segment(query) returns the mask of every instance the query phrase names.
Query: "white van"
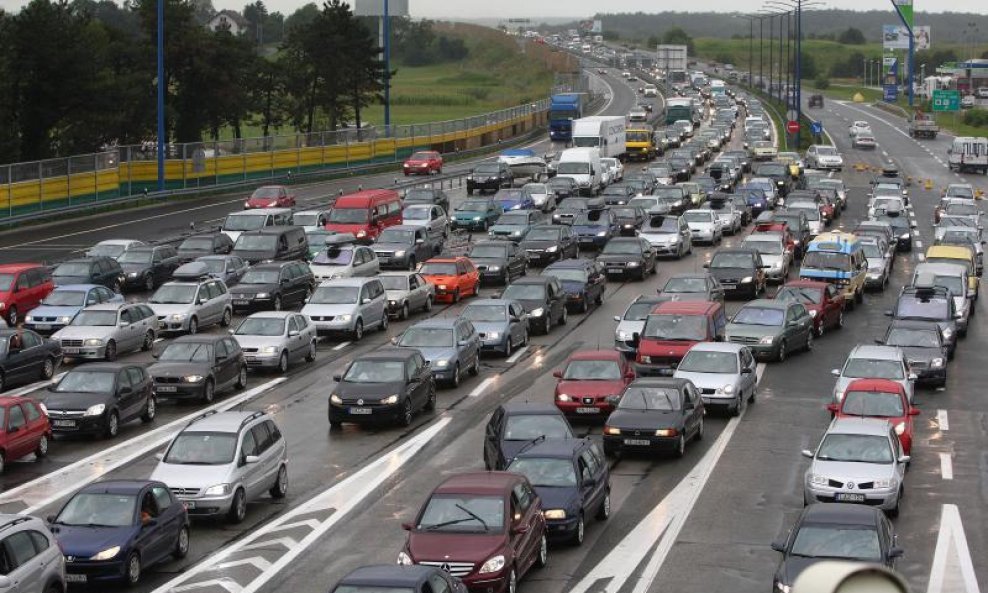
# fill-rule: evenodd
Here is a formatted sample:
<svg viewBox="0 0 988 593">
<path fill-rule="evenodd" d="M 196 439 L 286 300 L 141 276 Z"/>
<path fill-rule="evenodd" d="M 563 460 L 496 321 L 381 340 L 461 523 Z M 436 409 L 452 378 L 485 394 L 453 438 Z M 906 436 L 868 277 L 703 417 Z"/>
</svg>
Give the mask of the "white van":
<svg viewBox="0 0 988 593">
<path fill-rule="evenodd" d="M 573 148 L 562 151 L 557 167 L 557 176 L 573 178 L 581 195 L 598 195 L 604 187 L 603 170 L 599 149 L 595 148 Z"/>
<path fill-rule="evenodd" d="M 988 139 L 981 137 L 956 137 L 948 151 L 948 165 L 951 170 L 956 170 L 962 173 L 967 171 L 978 172 L 988 175 Z"/>
<path fill-rule="evenodd" d="M 220 230 L 235 243 L 241 234 L 246 231 L 253 231 L 274 226 L 291 226 L 293 222 L 293 211 L 289 208 L 269 208 L 265 209 L 256 209 L 240 211 L 229 214 Z"/>
</svg>

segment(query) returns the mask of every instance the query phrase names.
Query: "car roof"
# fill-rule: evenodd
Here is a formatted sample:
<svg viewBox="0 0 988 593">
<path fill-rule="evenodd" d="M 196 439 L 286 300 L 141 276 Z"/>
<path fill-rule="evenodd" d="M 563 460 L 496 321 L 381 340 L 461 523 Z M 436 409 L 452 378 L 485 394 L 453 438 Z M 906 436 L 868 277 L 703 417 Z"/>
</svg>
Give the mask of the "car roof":
<svg viewBox="0 0 988 593">
<path fill-rule="evenodd" d="M 531 284 L 547 284 L 551 282 L 556 278 L 552 277 L 532 276 L 526 276 L 515 280 L 511 283 L 512 285 Z"/>
<path fill-rule="evenodd" d="M 574 259 L 570 259 L 560 260 L 551 264 L 545 268 L 544 267 L 543 273 L 552 269 L 563 269 L 584 268 L 593 264 L 593 261 L 585 258 L 576 258 Z"/>
<path fill-rule="evenodd" d="M 846 392 L 853 391 L 882 392 L 890 393 L 905 394 L 903 386 L 898 382 L 886 379 L 856 379 L 849 383 L 845 390 Z"/>
<path fill-rule="evenodd" d="M 188 424 L 184 430 L 199 432 L 224 432 L 237 433 L 246 422 L 267 415 L 262 411 L 224 411 L 222 412 L 206 413 L 194 419 Z"/>
<path fill-rule="evenodd" d="M 833 420 L 827 430 L 827 434 L 858 434 L 884 436 L 888 434 L 889 424 L 888 420 L 868 417 L 840 417 Z"/>
<path fill-rule="evenodd" d="M 690 349 L 691 351 L 722 352 L 737 353 L 746 347 L 742 344 L 727 342 L 699 342 Z"/>
<path fill-rule="evenodd" d="M 183 343 L 215 343 L 226 337 L 230 337 L 226 334 L 196 334 L 192 335 L 186 335 L 180 336 L 174 339 L 170 344 Z"/>
<path fill-rule="evenodd" d="M 420 352 L 413 348 L 382 347 L 378 349 L 361 355 L 359 360 L 379 360 L 383 361 L 394 360 L 407 360 Z"/>
<path fill-rule="evenodd" d="M 848 357 L 851 358 L 860 358 L 882 360 L 902 360 L 902 353 L 898 347 L 878 345 L 859 345 L 854 347 Z"/>
<path fill-rule="evenodd" d="M 924 272 L 936 274 L 967 274 L 967 267 L 960 263 L 934 262 L 923 262 L 916 265 L 914 275 L 919 274 Z"/>
<path fill-rule="evenodd" d="M 128 480 L 119 479 L 115 480 L 109 480 L 99 481 L 83 486 L 77 493 L 83 492 L 88 493 L 130 494 L 134 494 L 138 493 L 146 487 L 153 484 L 160 484 L 160 482 L 148 480 Z"/>
<path fill-rule="evenodd" d="M 422 231 L 426 230 L 421 226 L 413 225 L 407 225 L 404 224 L 400 225 L 395 225 L 388 227 L 383 230 L 415 231 Z M 429 208 L 430 209 L 434 207 L 433 205 L 425 204 L 412 204 L 406 207 L 408 208 L 421 207 Z"/>
<path fill-rule="evenodd" d="M 512 488 L 519 480 L 524 479 L 521 475 L 509 472 L 491 471 L 483 472 L 469 472 L 452 476 L 441 483 L 435 490 L 435 494 L 452 493 L 479 494 L 509 494 Z"/>
<path fill-rule="evenodd" d="M 105 302 L 87 306 L 84 310 L 102 311 L 100 310 L 106 311 L 104 310 L 116 311 L 128 305 L 136 304 L 138 303 L 120 302 Z"/>
<path fill-rule="evenodd" d="M 331 286 L 354 287 L 361 287 L 369 282 L 378 279 L 374 277 L 351 277 L 349 278 L 337 278 L 323 281 L 318 285 L 321 287 Z"/>
<path fill-rule="evenodd" d="M 300 313 L 293 311 L 258 311 L 248 316 L 251 318 L 267 318 L 286 319 L 293 315 L 297 315 Z"/>
<path fill-rule="evenodd" d="M 829 503 L 825 504 L 813 504 L 806 507 L 803 511 L 800 522 L 802 524 L 810 523 L 817 524 L 833 524 L 837 525 L 860 524 L 874 527 L 878 524 L 878 515 L 882 512 L 875 508 L 860 504 L 838 503 Z"/>
<path fill-rule="evenodd" d="M 298 210 L 294 212 L 294 215 L 305 214 L 311 214 L 328 213 L 330 209 L 323 209 L 314 209 Z"/>
<path fill-rule="evenodd" d="M 382 271 L 377 277 L 379 278 L 385 276 L 394 276 L 409 277 L 418 273 L 414 271 L 390 271 L 384 272 Z"/>
<path fill-rule="evenodd" d="M 781 309 L 785 309 L 794 304 L 799 304 L 788 300 L 758 299 L 754 299 L 742 305 L 742 308 L 758 308 Z"/>
<path fill-rule="evenodd" d="M 426 263 L 455 263 L 463 261 L 468 261 L 469 258 L 462 256 L 438 256 L 429 259 Z"/>
<path fill-rule="evenodd" d="M 352 571 L 340 580 L 339 585 L 364 586 L 378 586 L 390 588 L 416 588 L 427 581 L 427 578 L 438 570 L 435 566 L 411 565 L 405 566 L 392 564 L 374 565 L 360 567 Z"/>
<path fill-rule="evenodd" d="M 452 329 L 459 320 L 461 319 L 457 317 L 451 318 L 436 318 L 419 321 L 410 326 L 409 328 L 424 327 L 448 329 Z"/>
<path fill-rule="evenodd" d="M 641 387 L 681 389 L 686 385 L 691 383 L 689 379 L 670 377 L 641 377 L 635 379 L 629 386 Z"/>
<path fill-rule="evenodd" d="M 88 291 L 103 285 L 87 284 L 66 284 L 55 287 L 54 291 Z"/>
<path fill-rule="evenodd" d="M 585 350 L 573 352 L 566 361 L 581 360 L 600 360 L 620 362 L 623 358 L 624 355 L 619 351 L 611 349 L 604 350 Z"/>
<path fill-rule="evenodd" d="M 291 229 L 302 229 L 302 227 L 296 226 L 273 226 L 249 231 L 245 231 L 244 234 L 249 235 L 279 235 Z"/>
<path fill-rule="evenodd" d="M 659 304 L 651 313 L 654 314 L 683 314 L 704 315 L 713 309 L 717 304 L 711 301 L 667 301 Z"/>
<path fill-rule="evenodd" d="M 538 402 L 513 402 L 504 403 L 501 407 L 507 415 L 553 415 L 558 416 L 563 414 L 560 411 L 554 404 Z"/>
<path fill-rule="evenodd" d="M 124 368 L 138 366 L 144 366 L 138 363 L 116 362 L 92 362 L 72 368 L 67 371 L 68 373 L 77 372 L 117 372 Z"/>
</svg>

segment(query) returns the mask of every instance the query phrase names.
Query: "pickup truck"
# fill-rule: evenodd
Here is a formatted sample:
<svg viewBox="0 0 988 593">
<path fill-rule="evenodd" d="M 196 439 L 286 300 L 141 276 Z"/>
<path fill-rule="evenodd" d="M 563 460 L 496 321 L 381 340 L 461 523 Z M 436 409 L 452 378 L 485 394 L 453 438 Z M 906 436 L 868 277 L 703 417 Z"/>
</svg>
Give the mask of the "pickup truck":
<svg viewBox="0 0 988 593">
<path fill-rule="evenodd" d="M 917 112 L 909 121 L 909 135 L 914 138 L 921 138 L 919 137 L 935 139 L 939 131 L 939 127 L 932 114 L 927 113 Z"/>
</svg>

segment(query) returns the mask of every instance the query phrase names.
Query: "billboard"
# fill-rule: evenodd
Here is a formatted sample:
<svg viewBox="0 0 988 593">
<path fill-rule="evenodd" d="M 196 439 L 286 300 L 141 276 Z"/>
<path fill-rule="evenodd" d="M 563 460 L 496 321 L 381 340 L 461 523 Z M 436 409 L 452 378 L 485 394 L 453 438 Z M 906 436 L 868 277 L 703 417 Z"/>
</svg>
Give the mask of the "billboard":
<svg viewBox="0 0 988 593">
<path fill-rule="evenodd" d="M 899 25 L 883 25 L 882 32 L 883 46 L 885 50 L 896 49 L 909 49 L 909 35 L 906 27 Z M 916 51 L 930 49 L 931 43 L 931 28 L 928 26 L 913 26 L 914 40 L 914 47 Z"/>
<path fill-rule="evenodd" d="M 602 24 L 602 20 L 597 19 L 595 20 L 585 20 L 580 22 L 580 30 L 585 34 L 603 34 Z"/>
<path fill-rule="evenodd" d="M 355 16 L 383 17 L 384 13 L 384 0 L 355 0 L 352 2 Z M 409 16 L 409 4 L 408 0 L 388 0 L 388 11 L 389 17 L 405 17 Z"/>
</svg>

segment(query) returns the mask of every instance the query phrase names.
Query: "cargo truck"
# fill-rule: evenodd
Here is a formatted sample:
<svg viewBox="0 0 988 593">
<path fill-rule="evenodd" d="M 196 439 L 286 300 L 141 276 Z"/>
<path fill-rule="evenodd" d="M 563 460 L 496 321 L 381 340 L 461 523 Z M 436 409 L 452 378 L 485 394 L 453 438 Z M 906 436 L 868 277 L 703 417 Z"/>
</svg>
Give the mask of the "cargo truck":
<svg viewBox="0 0 988 593">
<path fill-rule="evenodd" d="M 626 147 L 626 119 L 622 116 L 590 116 L 573 121 L 572 143 L 574 147 L 591 147 L 599 149 L 600 158 L 613 158 L 624 159 Z"/>
<path fill-rule="evenodd" d="M 573 121 L 579 119 L 583 116 L 584 100 L 584 95 L 577 93 L 563 93 L 550 96 L 549 124 L 550 140 L 569 143 L 572 139 Z"/>
</svg>

